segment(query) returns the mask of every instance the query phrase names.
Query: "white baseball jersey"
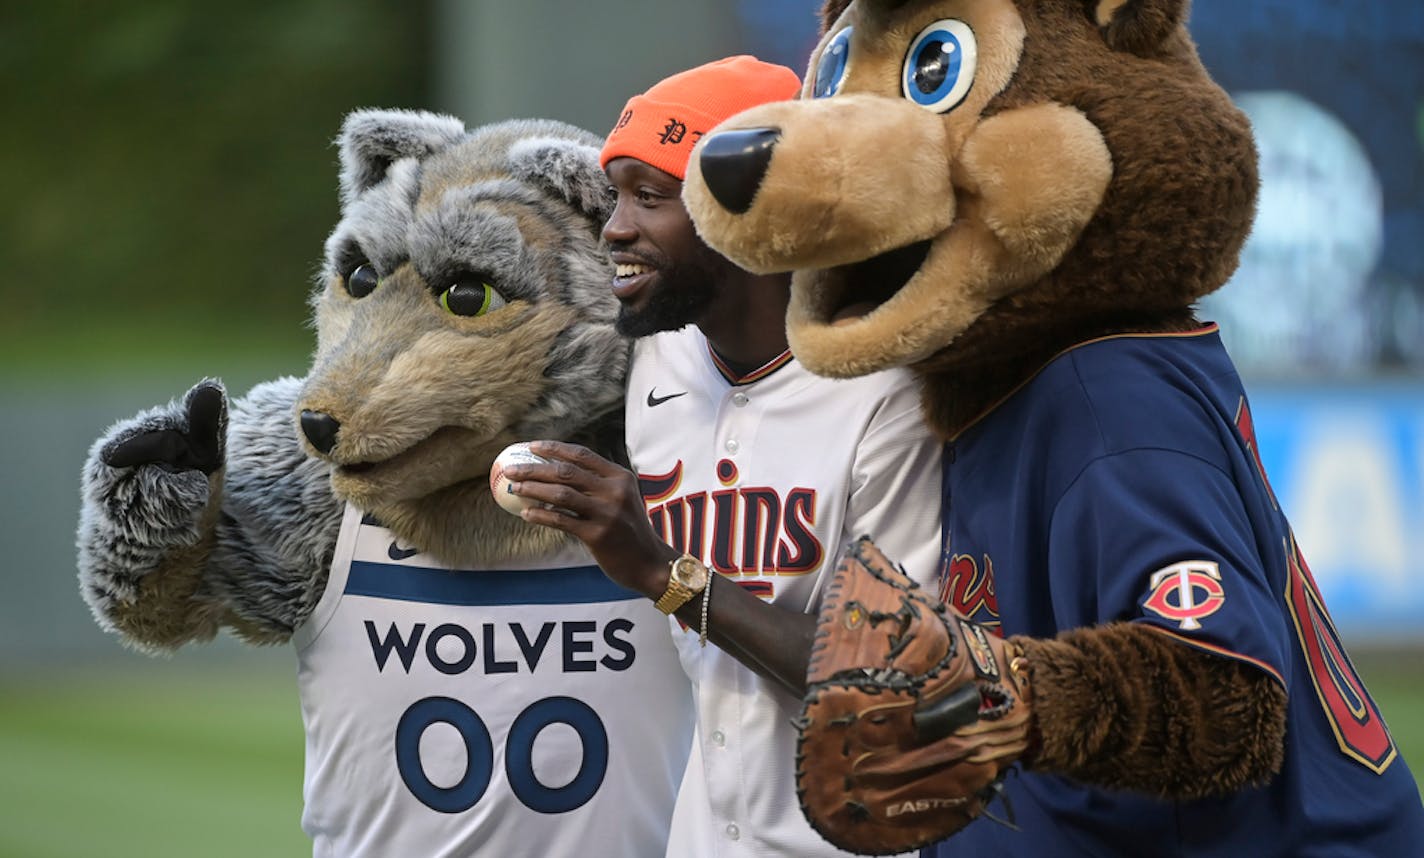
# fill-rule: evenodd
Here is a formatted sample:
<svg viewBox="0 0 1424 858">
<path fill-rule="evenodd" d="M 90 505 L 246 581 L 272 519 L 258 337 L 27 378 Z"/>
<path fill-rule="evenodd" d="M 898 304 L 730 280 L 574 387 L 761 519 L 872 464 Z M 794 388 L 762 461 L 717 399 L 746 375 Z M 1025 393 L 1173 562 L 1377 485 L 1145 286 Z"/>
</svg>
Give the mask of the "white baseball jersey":
<svg viewBox="0 0 1424 858">
<path fill-rule="evenodd" d="M 661 857 L 693 727 L 690 690 L 667 635 L 667 620 L 647 599 L 609 582 L 580 545 L 536 564 L 476 570 L 451 570 L 395 541 L 391 534 L 348 505 L 325 594 L 311 617 L 295 634 L 306 742 L 303 828 L 314 841 L 314 856 L 552 856 L 590 854 Z"/>
<path fill-rule="evenodd" d="M 934 580 L 939 561 L 941 446 L 924 427 L 915 383 L 907 371 L 893 370 L 851 380 L 832 380 L 811 375 L 787 353 L 746 377 L 737 378 L 714 356 L 696 327 L 637 340 L 626 405 L 628 447 L 654 526 L 671 545 L 697 555 L 718 573 L 712 587 L 739 585 L 786 609 L 808 613 L 818 610 L 824 582 L 846 542 L 867 533 L 924 585 Z M 698 728 L 678 799 L 668 850 L 669 856 L 811 856 L 840 854 L 807 825 L 794 795 L 794 719 L 801 702 L 713 646 L 699 647 L 697 631 L 672 625 L 682 664 L 693 683 Z"/>
</svg>

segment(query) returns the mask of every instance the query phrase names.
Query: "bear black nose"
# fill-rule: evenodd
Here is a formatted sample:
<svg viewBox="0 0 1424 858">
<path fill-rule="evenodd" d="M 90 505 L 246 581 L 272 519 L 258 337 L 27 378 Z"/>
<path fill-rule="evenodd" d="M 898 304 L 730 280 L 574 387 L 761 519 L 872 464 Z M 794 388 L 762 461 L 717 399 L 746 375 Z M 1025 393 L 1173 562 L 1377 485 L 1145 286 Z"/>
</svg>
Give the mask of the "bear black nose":
<svg viewBox="0 0 1424 858">
<path fill-rule="evenodd" d="M 763 127 L 719 132 L 704 140 L 700 160 L 700 167 L 704 181 L 715 199 L 727 210 L 738 215 L 748 211 L 768 168 L 774 148 L 781 136 L 780 129 Z"/>
<path fill-rule="evenodd" d="M 339 421 L 327 414 L 303 409 L 300 416 L 300 423 L 303 433 L 314 448 L 323 454 L 329 454 L 335 445 L 340 427 Z"/>
</svg>

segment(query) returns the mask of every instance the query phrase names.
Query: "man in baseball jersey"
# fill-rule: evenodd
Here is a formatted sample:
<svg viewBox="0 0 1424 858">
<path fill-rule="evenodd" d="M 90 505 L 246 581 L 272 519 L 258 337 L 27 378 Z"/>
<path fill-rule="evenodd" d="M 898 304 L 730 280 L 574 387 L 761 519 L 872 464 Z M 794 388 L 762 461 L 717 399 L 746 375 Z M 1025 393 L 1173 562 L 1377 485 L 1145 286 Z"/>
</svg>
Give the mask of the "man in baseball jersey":
<svg viewBox="0 0 1424 858">
<path fill-rule="evenodd" d="M 938 565 L 941 447 L 925 430 L 912 377 L 898 369 L 848 381 L 810 375 L 788 352 L 784 321 L 790 275 L 756 276 L 733 265 L 699 240 L 680 198 L 682 179 L 695 141 L 723 119 L 755 104 L 791 98 L 801 86 L 793 72 L 743 55 L 675 75 L 629 101 L 602 150 L 601 161 L 617 194 L 617 207 L 603 229 L 617 267 L 612 287 L 621 304 L 619 329 L 637 339 L 627 395 L 627 444 L 636 476 L 578 446 L 537 441 L 532 449 L 554 462 L 510 467 L 514 492 L 554 506 L 524 510 L 525 519 L 572 533 L 585 542 L 608 576 L 676 617 L 670 625 L 697 701 L 697 731 L 674 813 L 668 854 L 729 856 L 840 854 L 810 829 L 799 809 L 794 790 L 795 728 L 822 588 L 845 542 L 869 531 L 927 583 Z"/>
</svg>

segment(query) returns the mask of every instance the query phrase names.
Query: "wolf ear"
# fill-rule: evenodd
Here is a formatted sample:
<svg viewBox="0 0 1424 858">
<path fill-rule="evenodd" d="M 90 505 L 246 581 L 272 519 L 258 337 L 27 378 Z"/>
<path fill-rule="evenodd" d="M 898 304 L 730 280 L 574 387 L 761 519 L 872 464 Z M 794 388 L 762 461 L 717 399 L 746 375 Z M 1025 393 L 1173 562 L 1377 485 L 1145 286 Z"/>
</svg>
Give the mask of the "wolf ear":
<svg viewBox="0 0 1424 858">
<path fill-rule="evenodd" d="M 1159 56 L 1162 52 L 1165 44 L 1184 23 L 1189 0 L 1085 0 L 1087 9 L 1107 44 L 1111 49 L 1131 53 L 1144 57 Z"/>
<path fill-rule="evenodd" d="M 612 212 L 614 199 L 609 190 L 609 181 L 599 163 L 599 150 L 593 146 L 571 140 L 552 137 L 535 137 L 518 141 L 509 149 L 510 170 L 516 177 L 552 192 L 564 199 L 577 210 L 595 220 L 600 228 Z"/>
<path fill-rule="evenodd" d="M 389 168 L 397 160 L 408 157 L 424 158 L 449 146 L 463 138 L 466 133 L 465 125 L 454 117 L 422 111 L 366 109 L 353 112 L 345 120 L 338 141 L 341 165 L 340 182 L 341 203 L 344 209 L 358 195 L 384 179 Z"/>
</svg>

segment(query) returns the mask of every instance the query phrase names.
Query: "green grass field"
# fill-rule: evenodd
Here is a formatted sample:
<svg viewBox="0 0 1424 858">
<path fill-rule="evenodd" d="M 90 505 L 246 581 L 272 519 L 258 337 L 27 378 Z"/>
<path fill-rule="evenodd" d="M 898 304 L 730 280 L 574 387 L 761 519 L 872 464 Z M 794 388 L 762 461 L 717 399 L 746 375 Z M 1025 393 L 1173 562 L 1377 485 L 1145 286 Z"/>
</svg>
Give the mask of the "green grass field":
<svg viewBox="0 0 1424 858">
<path fill-rule="evenodd" d="M 242 858 L 310 855 L 310 846 L 301 831 L 302 729 L 292 673 L 173 672 L 145 671 L 140 675 L 33 680 L 0 684 L 0 858 L 179 858 Z M 1417 777 L 1424 769 L 1424 685 L 1419 653 L 1366 654 L 1356 660 Z"/>
<path fill-rule="evenodd" d="M 0 858 L 178 858 L 243 858 L 311 855 L 311 846 L 300 829 L 303 741 L 293 670 L 277 676 L 224 672 L 166 676 L 142 675 L 7 683 L 0 687 Z"/>
</svg>

